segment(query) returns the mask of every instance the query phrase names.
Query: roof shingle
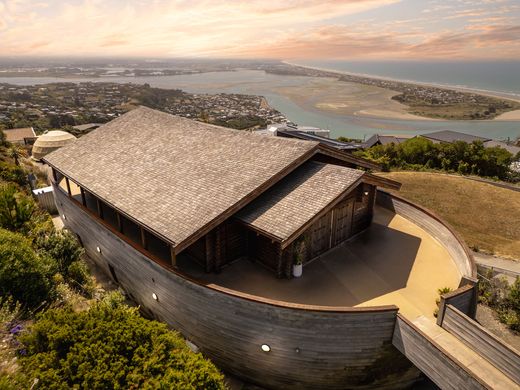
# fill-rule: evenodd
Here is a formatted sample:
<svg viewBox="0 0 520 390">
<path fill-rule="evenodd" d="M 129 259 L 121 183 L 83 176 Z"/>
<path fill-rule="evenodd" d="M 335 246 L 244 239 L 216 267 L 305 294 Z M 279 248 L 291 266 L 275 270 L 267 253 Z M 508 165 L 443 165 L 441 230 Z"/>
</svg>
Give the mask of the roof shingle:
<svg viewBox="0 0 520 390">
<path fill-rule="evenodd" d="M 244 208 L 236 215 L 239 219 L 260 231 L 265 232 L 277 238 L 281 241 L 285 241 L 326 207 L 342 194 L 353 187 L 363 175 L 363 171 L 340 166 L 309 161 L 298 168 Z"/>
<path fill-rule="evenodd" d="M 244 205 L 248 197 L 264 190 L 277 175 L 290 171 L 312 155 L 319 143 L 272 137 L 264 137 L 247 132 L 232 130 L 202 123 L 146 108 L 140 107 L 97 129 L 73 143 L 47 155 L 44 160 L 114 207 L 137 220 L 166 239 L 178 246 L 190 237 L 199 236 L 207 225 L 219 219 L 225 212 L 236 211 Z"/>
</svg>

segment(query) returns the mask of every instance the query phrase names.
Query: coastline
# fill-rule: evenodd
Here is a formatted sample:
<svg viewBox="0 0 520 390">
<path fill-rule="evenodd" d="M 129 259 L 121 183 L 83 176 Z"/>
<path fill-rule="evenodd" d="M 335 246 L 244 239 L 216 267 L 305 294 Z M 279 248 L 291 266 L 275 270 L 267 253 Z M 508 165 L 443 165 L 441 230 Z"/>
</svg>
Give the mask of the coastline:
<svg viewBox="0 0 520 390">
<path fill-rule="evenodd" d="M 501 92 L 454 86 L 442 84 L 429 83 L 410 80 L 405 80 L 359 73 L 343 71 L 327 68 L 309 66 L 283 60 L 282 63 L 287 65 L 299 67 L 318 71 L 329 72 L 340 76 L 345 75 L 349 75 L 370 78 L 380 80 L 390 81 L 415 85 L 434 88 L 439 88 L 461 92 L 472 93 L 484 96 L 501 99 L 505 99 L 520 103 L 520 96 L 516 96 Z M 476 120 L 481 121 L 520 121 L 520 110 L 514 110 L 499 115 L 492 119 Z M 397 113 L 393 117 L 385 116 L 384 118 L 401 119 L 411 119 L 402 114 L 402 116 Z M 409 114 L 414 117 L 423 120 L 441 120 L 443 119 L 438 119 Z M 367 115 L 367 117 L 382 118 L 384 117 L 379 116 Z"/>
</svg>

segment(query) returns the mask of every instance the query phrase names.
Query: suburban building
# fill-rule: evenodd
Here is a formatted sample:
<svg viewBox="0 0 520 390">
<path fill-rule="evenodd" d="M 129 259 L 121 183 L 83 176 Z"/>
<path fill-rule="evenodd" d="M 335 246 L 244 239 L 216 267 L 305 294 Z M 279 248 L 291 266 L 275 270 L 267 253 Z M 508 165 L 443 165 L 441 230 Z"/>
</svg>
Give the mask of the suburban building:
<svg viewBox="0 0 520 390">
<path fill-rule="evenodd" d="M 401 143 L 415 136 L 411 135 L 392 135 L 390 134 L 386 135 L 374 134 L 369 138 L 362 143 L 363 148 L 369 148 L 378 145 L 387 145 L 392 143 L 397 144 Z"/>
<path fill-rule="evenodd" d="M 36 138 L 36 135 L 32 127 L 28 127 L 24 128 L 6 129 L 3 131 L 6 136 L 6 140 L 11 143 L 21 145 L 28 145 L 33 144 Z"/>
<path fill-rule="evenodd" d="M 61 147 L 75 141 L 76 137 L 69 133 L 64 131 L 58 130 L 55 130 L 46 132 L 37 138 L 33 145 L 32 152 L 32 158 L 37 161 L 41 160 L 45 156 L 49 153 L 60 148 Z"/>
<path fill-rule="evenodd" d="M 469 251 L 455 233 L 433 214 L 380 188 L 399 189 L 400 184 L 368 172 L 378 166 L 319 142 L 280 137 L 266 137 L 255 133 L 227 129 L 141 107 L 127 113 L 43 158 L 51 168 L 56 204 L 65 225 L 77 234 L 88 256 L 152 316 L 173 326 L 223 369 L 246 380 L 268 388 L 397 388 L 413 384 L 421 375 L 412 362 L 443 383 L 446 377 L 474 381 L 464 369 L 452 370 L 454 360 L 445 356 L 445 349 L 455 348 L 461 340 L 440 347 L 442 329 L 433 315 L 440 286 L 455 290 L 442 302 L 440 318 L 450 318 L 443 308 L 449 303 L 466 316 L 475 316 L 476 267 Z M 425 353 L 440 361 L 432 368 L 421 368 Z M 408 348 L 409 337 L 413 337 L 427 349 Z M 479 361 L 472 369 L 478 372 L 484 363 Z M 301 277 L 294 271 L 304 267 Z"/>
<path fill-rule="evenodd" d="M 307 126 L 302 126 L 298 125 L 288 122 L 289 123 L 277 124 L 273 124 L 269 125 L 266 129 L 260 130 L 258 131 L 272 135 L 277 135 L 277 131 L 292 132 L 297 132 L 320 136 L 326 138 L 330 138 L 330 130 L 326 129 L 322 129 L 317 127 Z"/>
<path fill-rule="evenodd" d="M 444 131 L 439 131 L 425 134 L 421 134 L 420 137 L 426 138 L 430 140 L 435 143 L 452 143 L 458 141 L 462 141 L 467 143 L 471 143 L 475 141 L 483 141 L 481 142 L 491 141 L 491 138 L 482 137 L 453 131 L 449 130 L 442 130 Z"/>
<path fill-rule="evenodd" d="M 304 140 L 320 142 L 322 144 L 347 153 L 350 153 L 356 150 L 358 150 L 364 147 L 363 143 L 355 142 L 344 142 L 333 139 L 326 137 L 305 132 L 293 131 L 277 130 L 277 136 L 282 137 L 299 139 Z"/>
</svg>

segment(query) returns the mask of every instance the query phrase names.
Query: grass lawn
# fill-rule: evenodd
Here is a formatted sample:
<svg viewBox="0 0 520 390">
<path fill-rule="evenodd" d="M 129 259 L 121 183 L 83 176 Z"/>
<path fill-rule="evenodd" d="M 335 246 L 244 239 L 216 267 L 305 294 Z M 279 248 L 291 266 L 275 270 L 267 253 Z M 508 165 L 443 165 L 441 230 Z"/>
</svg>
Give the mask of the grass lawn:
<svg viewBox="0 0 520 390">
<path fill-rule="evenodd" d="M 441 217 L 457 230 L 463 237 L 470 248 L 476 248 L 484 252 L 520 260 L 520 193 L 488 184 L 469 180 L 462 177 L 454 177 L 436 173 L 414 172 L 392 172 L 379 174 L 400 182 L 404 184 L 398 194 L 431 210 Z"/>
</svg>

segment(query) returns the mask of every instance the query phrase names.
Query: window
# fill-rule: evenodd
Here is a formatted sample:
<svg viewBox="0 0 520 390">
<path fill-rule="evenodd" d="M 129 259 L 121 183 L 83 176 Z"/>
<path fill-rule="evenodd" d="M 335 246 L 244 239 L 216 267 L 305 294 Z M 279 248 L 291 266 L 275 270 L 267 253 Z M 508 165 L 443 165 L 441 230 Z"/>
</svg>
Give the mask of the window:
<svg viewBox="0 0 520 390">
<path fill-rule="evenodd" d="M 122 228 L 122 233 L 128 238 L 133 241 L 133 242 L 142 246 L 141 241 L 141 235 L 140 228 L 137 224 L 122 215 L 120 216 Z"/>
<path fill-rule="evenodd" d="M 171 261 L 170 247 L 167 243 L 153 234 L 145 230 L 145 238 L 147 245 L 147 249 L 150 253 L 166 263 L 170 263 Z"/>
<path fill-rule="evenodd" d="M 92 212 L 97 215 L 98 215 L 97 198 L 88 191 L 86 190 L 84 190 L 86 205 L 87 208 Z"/>
<path fill-rule="evenodd" d="M 117 215 L 116 211 L 105 203 L 101 201 L 100 200 L 102 215 L 102 219 L 106 222 L 116 230 L 119 230 Z"/>
</svg>

